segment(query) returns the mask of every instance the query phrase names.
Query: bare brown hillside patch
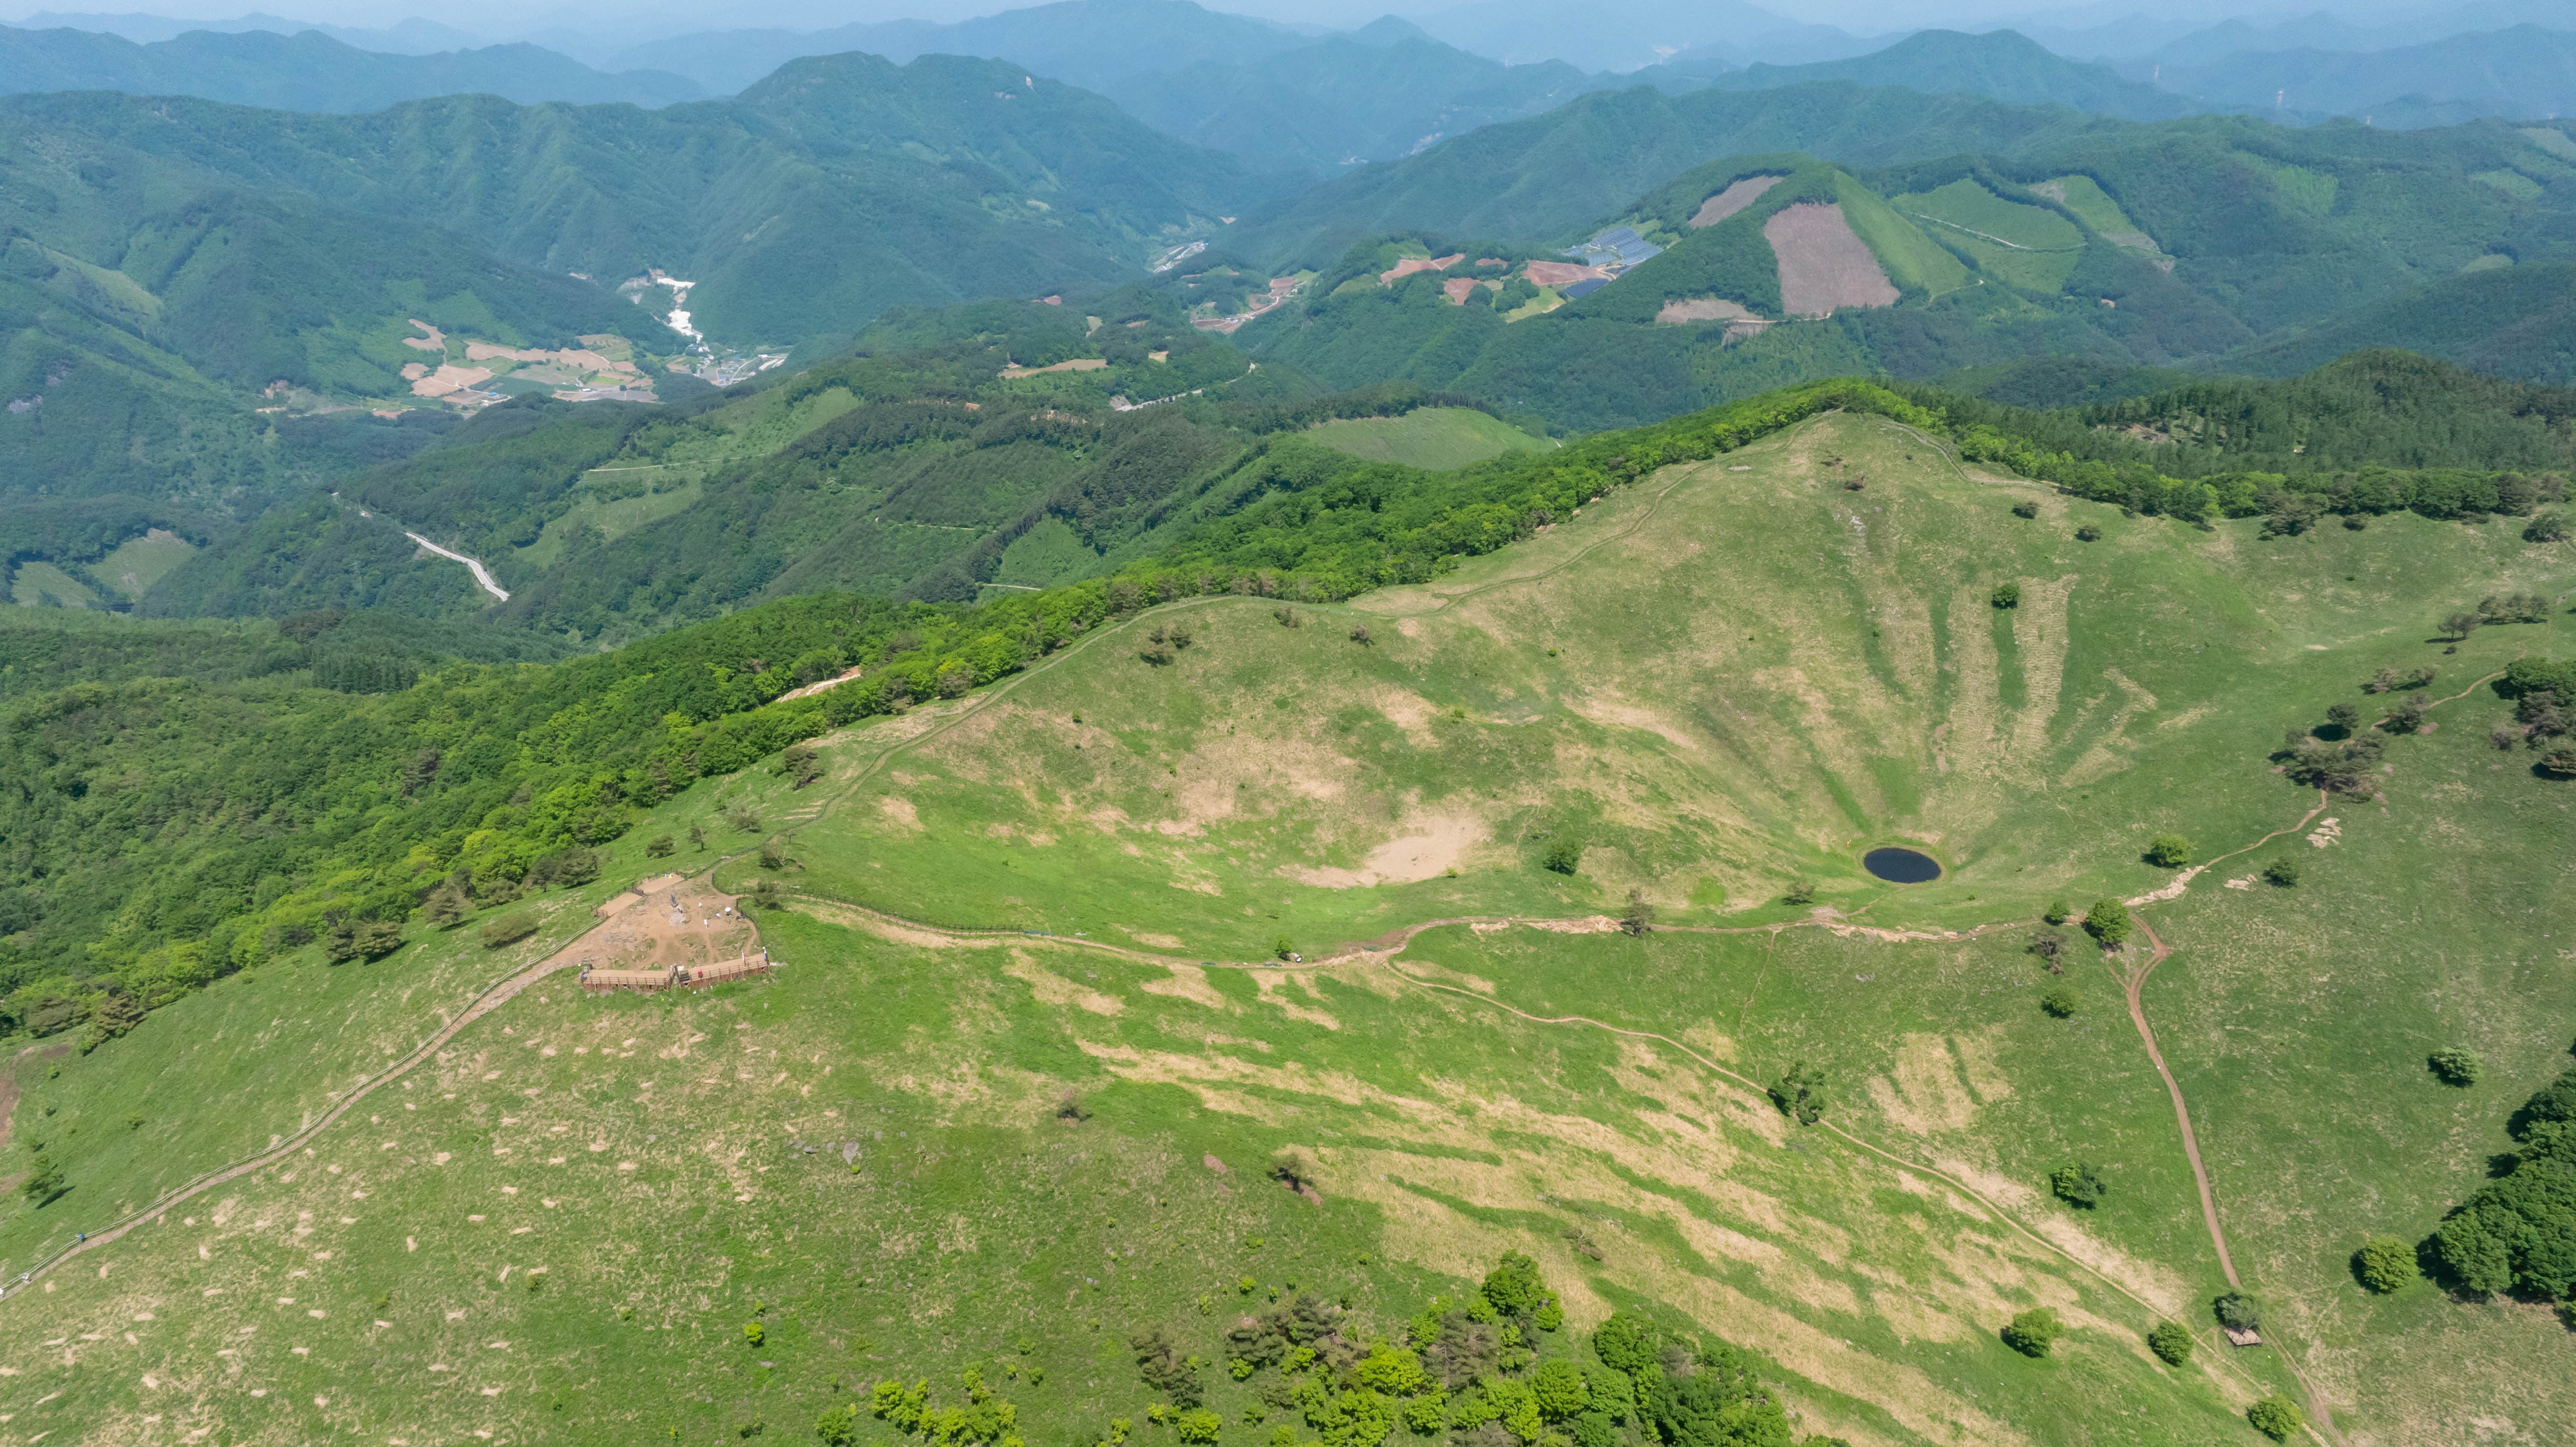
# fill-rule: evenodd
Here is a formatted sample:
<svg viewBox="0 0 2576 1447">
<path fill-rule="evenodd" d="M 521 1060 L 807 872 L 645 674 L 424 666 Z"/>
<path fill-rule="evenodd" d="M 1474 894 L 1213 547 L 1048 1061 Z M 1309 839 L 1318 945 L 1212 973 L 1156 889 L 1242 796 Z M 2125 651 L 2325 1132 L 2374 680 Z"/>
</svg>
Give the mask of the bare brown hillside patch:
<svg viewBox="0 0 2576 1447">
<path fill-rule="evenodd" d="M 1392 268 L 1378 275 L 1382 285 L 1390 285 L 1401 277 L 1423 271 L 1443 271 L 1465 259 L 1463 252 L 1437 258 L 1410 257 L 1399 259 Z"/>
<path fill-rule="evenodd" d="M 1341 1030 L 1341 1022 L 1330 1013 L 1284 997 L 1289 981 L 1278 974 L 1262 973 L 1254 977 L 1260 1003 L 1279 1010 L 1289 1018 L 1331 1030 Z"/>
<path fill-rule="evenodd" d="M 1947 718 L 1935 735 L 1935 766 L 1944 773 L 1956 769 L 1979 773 L 1994 773 L 2000 762 L 1996 745 L 2001 702 L 1998 655 L 1992 638 L 1988 590 L 1967 582 L 1956 589 L 1947 603 L 1952 671 L 1955 680 Z"/>
<path fill-rule="evenodd" d="M 1936 1033 L 1911 1033 L 1901 1039 L 1892 1073 L 1869 1080 L 1869 1092 L 1884 1116 L 1909 1134 L 1926 1135 L 1966 1129 L 1974 1120 L 1978 1106 L 1965 1085 L 1947 1040 Z"/>
<path fill-rule="evenodd" d="M 1777 258 L 1783 310 L 1791 316 L 1824 317 L 1843 307 L 1866 308 L 1892 306 L 1900 296 L 1871 251 L 1851 229 L 1838 204 L 1805 202 L 1787 207 L 1764 222 L 1764 233 Z"/>
<path fill-rule="evenodd" d="M 2057 710 L 2064 679 L 2064 663 L 2069 641 L 2069 610 L 2078 575 L 2068 574 L 2052 580 L 2026 578 L 2019 580 L 2021 599 L 2012 617 L 2024 700 L 2014 719 L 2011 753 L 2015 761 L 2035 770 L 2052 748 L 2048 730 Z"/>
<path fill-rule="evenodd" d="M 1786 177 L 1778 175 L 1764 175 L 1741 178 L 1729 184 L 1725 189 L 1706 198 L 1686 224 L 1692 228 L 1703 228 L 1714 225 L 1743 210 Z"/>
<path fill-rule="evenodd" d="M 1757 315 L 1738 303 L 1720 298 L 1707 297 L 1670 300 L 1663 304 L 1655 319 L 1659 324 L 1674 325 L 1701 323 L 1715 321 L 1752 322 L 1761 320 Z"/>
<path fill-rule="evenodd" d="M 1612 274 L 1600 267 L 1564 262 L 1534 260 L 1524 263 L 1524 276 L 1534 284 L 1541 286 L 1561 286 L 1588 279 L 1609 279 Z"/>
<path fill-rule="evenodd" d="M 1126 1003 L 1118 997 L 1079 985 L 1048 970 L 1025 952 L 1014 949 L 1003 973 L 1030 985 L 1034 998 L 1041 1004 L 1060 1007 L 1070 1005 L 1101 1016 L 1115 1016 L 1123 1012 Z"/>
</svg>

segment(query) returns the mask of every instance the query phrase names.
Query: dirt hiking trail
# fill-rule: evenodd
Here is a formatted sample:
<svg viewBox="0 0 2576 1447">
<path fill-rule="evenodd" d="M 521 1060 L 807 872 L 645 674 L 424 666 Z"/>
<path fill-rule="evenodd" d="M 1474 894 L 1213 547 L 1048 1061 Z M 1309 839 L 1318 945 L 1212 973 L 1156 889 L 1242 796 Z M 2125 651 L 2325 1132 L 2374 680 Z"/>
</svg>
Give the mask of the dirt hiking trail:
<svg viewBox="0 0 2576 1447">
<path fill-rule="evenodd" d="M 675 875 L 645 881 L 593 909 L 600 921 L 549 955 L 491 986 L 400 1060 L 353 1088 L 324 1114 L 267 1151 L 208 1173 L 164 1195 L 146 1207 L 59 1250 L 6 1287 L 10 1298 L 77 1256 L 118 1241 L 132 1229 L 205 1192 L 285 1160 L 309 1145 L 363 1099 L 432 1059 L 460 1032 L 553 974 L 610 958 L 625 958 L 641 943 L 658 959 L 665 951 L 688 948 L 694 935 L 712 948 L 717 909 L 734 910 L 736 901 L 711 889 L 713 867 L 690 879 Z M 651 907 L 650 893 L 674 897 L 674 890 L 688 895 L 684 903 L 702 917 L 696 932 L 678 924 L 657 930 L 625 917 L 635 906 Z M 725 928 L 729 938 L 738 930 L 757 946 L 757 930 L 737 912 Z M 17 1093 L 13 1068 L 0 1087 L 11 1106 Z"/>
</svg>

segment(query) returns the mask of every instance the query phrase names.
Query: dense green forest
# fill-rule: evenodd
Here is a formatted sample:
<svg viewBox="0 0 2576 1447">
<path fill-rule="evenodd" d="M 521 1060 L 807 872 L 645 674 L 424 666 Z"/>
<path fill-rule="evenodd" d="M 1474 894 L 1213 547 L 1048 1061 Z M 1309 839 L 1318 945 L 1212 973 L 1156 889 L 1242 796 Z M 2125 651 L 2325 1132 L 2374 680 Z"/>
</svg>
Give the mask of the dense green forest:
<svg viewBox="0 0 2576 1447">
<path fill-rule="evenodd" d="M 1913 99 L 1918 125 L 1871 125 L 1882 93 L 1808 86 L 1744 93 L 1591 95 L 1540 118 L 1494 127 L 1393 166 L 1333 180 L 1254 220 L 1233 245 L 1276 266 L 1342 249 L 1315 288 L 1244 330 L 1245 347 L 1305 367 L 1336 386 L 1392 376 L 1462 390 L 1569 427 L 1628 425 L 1823 373 L 1870 370 L 1915 380 L 2048 355 L 2130 366 L 2201 365 L 2288 376 L 2367 346 L 2403 345 L 2509 377 L 2567 380 L 2563 280 L 2576 173 L 2539 128 L 2483 125 L 2397 135 L 2333 126 L 2292 133 L 2252 120 L 2204 117 L 2145 125 L 2067 117 L 2041 127 L 2031 115 L 1967 96 Z M 1628 225 L 1665 249 L 1579 301 L 1539 313 L 1518 296 L 1449 298 L 1420 273 L 1367 297 L 1349 283 L 1400 245 L 1481 256 L 1566 246 L 1607 225 Z M 1840 204 L 1898 294 L 1894 305 L 1837 310 L 1825 320 L 1757 327 L 1667 304 L 1715 298 L 1765 321 L 1780 318 L 1778 270 L 1762 226 L 1798 202 Z M 1735 181 L 1780 177 L 1745 208 L 1703 229 L 1690 216 Z M 1725 159 L 1685 168 L 1696 145 Z M 1634 200 L 1606 192 L 1627 178 Z"/>
</svg>

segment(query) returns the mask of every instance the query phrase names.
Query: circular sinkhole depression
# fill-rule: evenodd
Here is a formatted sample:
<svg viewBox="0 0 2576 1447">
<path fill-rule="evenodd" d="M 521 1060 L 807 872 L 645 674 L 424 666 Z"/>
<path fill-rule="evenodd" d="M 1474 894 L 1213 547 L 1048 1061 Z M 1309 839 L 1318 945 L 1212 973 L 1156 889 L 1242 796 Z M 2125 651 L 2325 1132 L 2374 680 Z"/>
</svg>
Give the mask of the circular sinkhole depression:
<svg viewBox="0 0 2576 1447">
<path fill-rule="evenodd" d="M 1907 848 L 1889 846 L 1872 849 L 1863 856 L 1862 863 L 1867 872 L 1878 879 L 1899 884 L 1912 884 L 1932 881 L 1942 877 L 1942 866 L 1929 855 Z"/>
</svg>

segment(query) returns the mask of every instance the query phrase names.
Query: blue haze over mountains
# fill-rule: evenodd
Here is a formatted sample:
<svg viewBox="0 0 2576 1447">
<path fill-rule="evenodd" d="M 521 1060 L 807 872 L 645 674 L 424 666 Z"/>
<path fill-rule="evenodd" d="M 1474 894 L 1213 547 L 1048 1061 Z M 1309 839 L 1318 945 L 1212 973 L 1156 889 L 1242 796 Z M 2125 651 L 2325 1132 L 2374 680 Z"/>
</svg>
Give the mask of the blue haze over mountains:
<svg viewBox="0 0 2576 1447">
<path fill-rule="evenodd" d="M 1474 0 L 1338 28 L 1228 13 L 1180 0 L 1065 0 L 958 20 L 899 18 L 815 26 L 816 7 L 746 7 L 723 14 L 786 19 L 787 24 L 703 26 L 704 14 L 653 13 L 589 22 L 573 11 L 539 12 L 518 25 L 461 9 L 371 26 L 336 25 L 256 13 L 216 21 L 133 14 L 34 12 L 0 29 L 0 93 L 103 88 L 311 111 L 362 111 L 431 95 L 486 92 L 524 103 L 626 101 L 650 107 L 739 92 L 795 57 L 862 50 L 900 62 L 935 52 L 1009 60 L 1104 95 L 1165 133 L 1281 167 L 1322 170 L 1395 156 L 1477 126 L 1542 111 L 1586 91 L 1644 82 L 1674 93 L 1713 84 L 1737 90 L 1841 78 L 2143 119 L 2200 112 L 2244 112 L 2299 125 L 2345 115 L 2389 128 L 2444 125 L 2487 116 L 2537 119 L 2576 112 L 2576 15 L 2556 0 L 2491 0 L 2415 12 L 2247 14 L 2164 6 L 2154 18 L 2108 4 L 1867 35 L 1734 1 L 1662 0 L 1591 9 L 1519 0 Z"/>
</svg>

